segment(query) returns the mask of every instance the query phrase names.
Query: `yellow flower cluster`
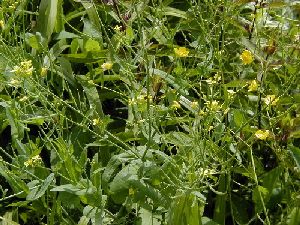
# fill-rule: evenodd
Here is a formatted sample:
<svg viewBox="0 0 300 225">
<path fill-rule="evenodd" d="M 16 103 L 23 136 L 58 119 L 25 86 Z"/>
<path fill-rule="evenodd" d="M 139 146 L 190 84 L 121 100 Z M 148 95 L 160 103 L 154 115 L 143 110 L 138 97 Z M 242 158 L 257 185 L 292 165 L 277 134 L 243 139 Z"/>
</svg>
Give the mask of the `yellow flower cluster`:
<svg viewBox="0 0 300 225">
<path fill-rule="evenodd" d="M 19 80 L 15 79 L 11 79 L 9 82 L 9 86 L 10 85 L 14 87 L 19 86 L 21 82 Z"/>
<path fill-rule="evenodd" d="M 221 81 L 222 78 L 220 74 L 218 73 L 216 73 L 214 77 L 211 77 L 206 80 L 206 81 L 209 85 L 213 84 L 217 84 L 220 80 Z"/>
<path fill-rule="evenodd" d="M 175 55 L 179 57 L 187 57 L 189 54 L 189 50 L 187 48 L 183 47 L 178 47 L 180 48 L 174 48 Z"/>
<path fill-rule="evenodd" d="M 207 105 L 208 109 L 212 111 L 216 111 L 220 110 L 221 106 L 220 106 L 218 101 L 214 100 L 212 101 L 204 103 Z"/>
<path fill-rule="evenodd" d="M 275 97 L 277 96 L 274 95 L 267 95 L 265 99 L 264 100 L 265 104 L 269 106 L 270 105 L 274 106 L 275 105 L 276 105 L 279 99 Z"/>
<path fill-rule="evenodd" d="M 258 90 L 258 82 L 256 80 L 252 80 L 249 84 L 248 88 L 248 92 L 254 92 Z"/>
<path fill-rule="evenodd" d="M 26 77 L 31 76 L 33 71 L 32 61 L 30 60 L 22 62 L 21 62 L 19 66 L 14 66 L 13 70 L 10 72 L 14 72 L 17 76 Z"/>
<path fill-rule="evenodd" d="M 197 101 L 193 101 L 193 103 L 192 101 L 190 105 L 192 109 L 197 109 L 199 107 L 199 103 Z"/>
<path fill-rule="evenodd" d="M 40 164 L 42 160 L 40 156 L 38 155 L 35 156 L 29 159 L 25 162 L 24 163 L 25 166 L 27 167 L 32 166 L 32 167 Z"/>
</svg>

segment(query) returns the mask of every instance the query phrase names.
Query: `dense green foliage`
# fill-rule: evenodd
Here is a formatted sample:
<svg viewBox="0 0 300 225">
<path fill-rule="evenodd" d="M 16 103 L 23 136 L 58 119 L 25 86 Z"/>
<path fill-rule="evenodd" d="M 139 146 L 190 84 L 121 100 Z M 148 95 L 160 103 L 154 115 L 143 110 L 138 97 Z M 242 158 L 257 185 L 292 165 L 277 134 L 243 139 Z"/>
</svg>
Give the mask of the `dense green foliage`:
<svg viewBox="0 0 300 225">
<path fill-rule="evenodd" d="M 252 0 L 93 0 L 1 0 L 0 21 L 0 224 L 45 224 L 86 225 L 90 224 L 185 225 L 263 224 L 272 225 L 299 225 L 300 217 L 300 38 L 299 21 L 300 1 Z"/>
</svg>

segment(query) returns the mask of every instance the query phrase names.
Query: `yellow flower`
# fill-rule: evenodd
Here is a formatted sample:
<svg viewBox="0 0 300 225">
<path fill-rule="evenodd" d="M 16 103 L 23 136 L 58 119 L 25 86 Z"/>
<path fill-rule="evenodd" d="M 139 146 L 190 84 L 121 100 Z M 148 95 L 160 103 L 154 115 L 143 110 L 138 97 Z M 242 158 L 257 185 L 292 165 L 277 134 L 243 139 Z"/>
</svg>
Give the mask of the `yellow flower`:
<svg viewBox="0 0 300 225">
<path fill-rule="evenodd" d="M 266 131 L 261 130 L 257 130 L 255 133 L 255 137 L 261 140 L 266 140 L 270 135 L 270 134 L 269 130 L 264 130 Z"/>
<path fill-rule="evenodd" d="M 136 102 L 134 98 L 130 98 L 132 99 L 128 99 L 128 105 L 132 105 L 136 103 L 134 102 Z"/>
<path fill-rule="evenodd" d="M 42 160 L 40 156 L 39 155 L 35 155 L 37 156 L 32 157 L 33 162 L 37 162 Z"/>
<path fill-rule="evenodd" d="M 116 32 L 120 32 L 120 31 L 122 27 L 118 25 L 117 24 L 114 28 L 114 29 Z"/>
<path fill-rule="evenodd" d="M 20 98 L 20 101 L 23 102 L 28 100 L 28 97 L 26 96 L 22 96 L 24 97 Z"/>
<path fill-rule="evenodd" d="M 48 69 L 44 67 L 42 67 L 41 70 L 40 74 L 43 78 L 44 77 L 47 75 L 47 71 Z"/>
<path fill-rule="evenodd" d="M 5 24 L 3 20 L 0 20 L 0 28 L 3 29 Z"/>
<path fill-rule="evenodd" d="M 275 104 L 276 106 L 276 102 L 277 103 L 279 99 L 275 97 L 277 96 L 274 95 L 267 95 L 265 99 L 264 100 L 265 104 L 269 106 L 270 105 L 274 106 Z"/>
<path fill-rule="evenodd" d="M 211 109 L 212 110 L 218 110 L 220 108 L 219 103 L 219 102 L 215 100 L 211 102 L 211 107 L 210 105 Z"/>
<path fill-rule="evenodd" d="M 172 109 L 177 109 L 181 108 L 181 106 L 177 101 L 173 101 L 172 105 L 171 106 Z"/>
<path fill-rule="evenodd" d="M 100 122 L 100 120 L 98 118 L 96 119 L 91 120 L 93 121 L 93 125 L 95 126 L 99 124 Z"/>
<path fill-rule="evenodd" d="M 88 83 L 92 85 L 94 85 L 95 84 L 93 80 L 89 80 Z"/>
<path fill-rule="evenodd" d="M 242 61 L 244 65 L 246 65 L 252 63 L 254 59 L 253 58 L 252 53 L 248 50 L 244 50 L 241 55 L 240 58 Z"/>
<path fill-rule="evenodd" d="M 180 48 L 174 48 L 175 55 L 179 57 L 187 57 L 189 53 L 189 50 L 187 48 L 183 47 L 178 47 Z"/>
<path fill-rule="evenodd" d="M 32 159 L 30 159 L 25 162 L 24 163 L 24 164 L 26 167 L 34 165 L 33 164 L 33 163 Z"/>
<path fill-rule="evenodd" d="M 195 101 L 191 102 L 191 105 L 190 105 L 192 109 L 197 109 L 199 105 L 197 101 Z"/>
<path fill-rule="evenodd" d="M 128 192 L 130 192 L 127 194 L 131 195 L 134 195 L 135 194 L 135 190 L 133 188 L 129 188 Z"/>
<path fill-rule="evenodd" d="M 198 114 L 200 117 L 204 116 L 206 113 L 202 110 L 200 110 Z"/>
<path fill-rule="evenodd" d="M 112 69 L 113 63 L 109 62 L 105 62 L 107 63 L 103 63 L 101 66 L 101 67 L 103 70 L 104 71 Z"/>
<path fill-rule="evenodd" d="M 21 82 L 20 81 L 15 79 L 11 79 L 9 82 L 9 85 L 13 86 L 17 86 L 20 85 Z"/>
<path fill-rule="evenodd" d="M 217 82 L 212 78 L 209 78 L 205 81 L 209 84 L 208 85 L 216 84 Z"/>
<path fill-rule="evenodd" d="M 214 77 L 214 80 L 217 82 L 221 81 L 222 77 L 218 72 L 217 72 Z"/>
<path fill-rule="evenodd" d="M 234 90 L 228 89 L 227 92 L 230 98 L 231 97 L 236 93 Z"/>
<path fill-rule="evenodd" d="M 252 80 L 249 85 L 248 88 L 248 92 L 252 92 L 257 91 L 258 87 L 258 82 L 256 80 Z"/>
<path fill-rule="evenodd" d="M 207 102 L 205 103 L 210 110 L 213 111 L 218 111 L 221 107 L 219 104 L 219 102 L 215 100 L 214 100 L 210 102 Z"/>
</svg>

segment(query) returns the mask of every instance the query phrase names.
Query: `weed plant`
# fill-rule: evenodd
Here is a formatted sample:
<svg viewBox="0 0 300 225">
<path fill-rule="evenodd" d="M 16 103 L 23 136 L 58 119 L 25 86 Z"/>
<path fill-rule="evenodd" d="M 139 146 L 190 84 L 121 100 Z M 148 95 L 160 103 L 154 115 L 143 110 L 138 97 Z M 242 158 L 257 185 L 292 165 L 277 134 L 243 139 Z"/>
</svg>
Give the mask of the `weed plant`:
<svg viewBox="0 0 300 225">
<path fill-rule="evenodd" d="M 0 224 L 97 225 L 101 224 L 132 225 L 216 225 L 235 224 L 300 225 L 300 78 L 299 44 L 300 40 L 299 19 L 300 1 L 278 0 L 101 0 L 1 0 L 0 13 Z"/>
</svg>

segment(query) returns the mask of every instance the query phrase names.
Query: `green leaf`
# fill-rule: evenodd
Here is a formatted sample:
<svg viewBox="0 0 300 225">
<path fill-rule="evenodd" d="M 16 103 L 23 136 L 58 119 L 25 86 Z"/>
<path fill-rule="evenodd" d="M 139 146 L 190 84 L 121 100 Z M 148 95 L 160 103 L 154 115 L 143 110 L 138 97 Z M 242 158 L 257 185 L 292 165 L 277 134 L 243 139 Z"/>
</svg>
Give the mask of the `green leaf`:
<svg viewBox="0 0 300 225">
<path fill-rule="evenodd" d="M 25 197 L 29 191 L 29 189 L 25 182 L 21 179 L 21 177 L 14 174 L 0 161 L 0 175 L 5 178 L 6 181 L 8 182 L 14 193 L 21 193 L 17 196 L 20 197 Z"/>
<path fill-rule="evenodd" d="M 76 54 L 78 52 L 79 46 L 79 39 L 77 38 L 74 39 L 73 38 L 70 46 L 71 52 L 71 54 Z"/>
<path fill-rule="evenodd" d="M 161 206 L 165 208 L 168 208 L 169 206 L 167 198 L 161 194 L 159 190 L 148 184 L 146 184 L 143 180 L 133 178 L 135 179 L 130 179 L 129 182 L 132 188 L 134 188 L 137 192 L 137 199 L 141 202 L 145 201 L 146 200 L 146 196 L 153 201 L 153 202 L 156 208 L 157 207 Z M 127 192 L 128 194 L 128 190 L 126 190 Z"/>
<path fill-rule="evenodd" d="M 25 120 L 23 120 L 24 123 L 29 124 L 33 124 L 39 126 L 41 126 L 44 122 L 47 117 L 45 116 L 37 116 L 29 118 L 28 118 Z"/>
<path fill-rule="evenodd" d="M 65 185 L 61 185 L 51 189 L 50 191 L 55 192 L 66 192 L 78 195 L 78 192 L 79 194 L 81 190 L 82 192 L 82 188 L 80 188 L 74 185 L 70 184 L 63 184 Z"/>
<path fill-rule="evenodd" d="M 248 215 L 247 208 L 248 210 L 249 204 L 246 200 L 235 194 L 232 194 L 231 197 L 231 205 L 232 207 L 234 220 L 239 224 L 247 224 L 249 220 Z M 242 206 L 244 207 L 241 207 Z"/>
<path fill-rule="evenodd" d="M 76 79 L 80 82 L 84 89 L 86 95 L 90 104 L 90 107 L 94 109 L 96 114 L 94 118 L 100 117 L 100 119 L 102 119 L 104 118 L 104 114 L 102 108 L 102 104 L 98 94 L 98 92 L 95 85 L 89 83 L 86 77 L 78 76 L 77 75 Z"/>
<path fill-rule="evenodd" d="M 13 221 L 13 212 L 7 212 L 2 216 L 4 217 L 0 216 L 0 220 L 2 221 L 0 224 L 3 225 L 21 225 L 18 223 Z"/>
<path fill-rule="evenodd" d="M 61 75 L 65 79 L 74 87 L 76 87 L 76 81 L 73 72 L 71 64 L 66 58 L 62 57 L 58 57 L 57 59 L 60 65 L 58 68 L 55 64 L 55 66 L 56 70 L 61 72 L 61 74 L 59 73 L 57 74 Z"/>
<path fill-rule="evenodd" d="M 133 159 L 126 153 L 121 153 L 121 154 L 113 156 L 110 160 L 105 168 L 105 169 L 102 176 L 102 187 L 106 190 L 108 190 L 108 185 L 113 176 L 114 175 L 116 174 L 119 167 L 122 163 L 129 163 L 127 162 Z"/>
<path fill-rule="evenodd" d="M 288 149 L 290 152 L 298 168 L 300 169 L 300 149 L 292 145 L 288 145 Z"/>
<path fill-rule="evenodd" d="M 192 146 L 192 139 L 189 135 L 182 132 L 171 132 L 162 136 L 164 137 L 164 138 L 167 143 L 169 143 L 173 144 L 177 146 Z"/>
<path fill-rule="evenodd" d="M 102 60 L 107 58 L 107 50 L 100 50 L 102 51 L 90 52 L 85 53 L 67 54 L 62 54 L 62 56 L 63 56 L 71 62 L 80 63 L 94 63 L 102 59 Z"/>
<path fill-rule="evenodd" d="M 91 219 L 85 216 L 82 216 L 79 221 L 78 224 L 79 225 L 88 225 L 90 220 Z"/>
<path fill-rule="evenodd" d="M 100 51 L 101 49 L 101 48 L 98 41 L 96 41 L 92 39 L 88 39 L 85 43 L 84 47 L 86 52 Z"/>
<path fill-rule="evenodd" d="M 280 178 L 283 171 L 283 168 L 281 167 L 277 167 L 273 169 L 265 174 L 263 180 L 263 187 L 267 189 L 270 194 L 274 188 L 278 186 L 280 186 Z"/>
<path fill-rule="evenodd" d="M 187 19 L 187 13 L 184 11 L 171 7 L 165 7 L 161 8 L 158 8 L 157 10 L 164 15 L 177 17 L 185 19 Z"/>
<path fill-rule="evenodd" d="M 223 225 L 225 224 L 226 210 L 226 203 L 227 195 L 217 195 L 216 200 L 214 212 L 214 218 L 213 216 L 214 221 L 215 221 L 221 225 Z M 224 193 L 224 191 L 225 193 L 227 188 L 226 185 L 226 174 L 221 174 L 219 181 L 218 192 Z"/>
<path fill-rule="evenodd" d="M 269 193 L 267 189 L 261 186 L 258 186 L 253 190 L 252 195 L 252 199 L 255 204 L 255 211 L 256 213 L 260 213 L 263 209 L 262 199 L 264 201 L 266 197 Z"/>
<path fill-rule="evenodd" d="M 141 220 L 141 225 L 161 225 L 161 221 L 160 223 L 161 218 L 159 218 L 155 217 L 154 213 L 151 212 L 145 209 L 141 208 L 139 211 L 139 213 Z"/>
<path fill-rule="evenodd" d="M 300 217 L 300 208 L 298 207 L 294 207 L 296 208 L 293 208 L 291 212 L 288 216 L 287 223 L 287 225 L 299 225 Z"/>
<path fill-rule="evenodd" d="M 81 2 L 85 9 L 88 15 L 89 19 L 90 20 L 85 19 L 83 20 L 84 24 L 84 28 L 83 32 L 86 34 L 90 35 L 95 38 L 97 38 L 100 42 L 101 43 L 103 42 L 102 37 L 102 28 L 100 23 L 100 19 L 97 11 L 93 2 L 83 1 L 81 1 Z"/>
<path fill-rule="evenodd" d="M 68 39 L 79 38 L 79 36 L 73 33 L 65 31 L 64 29 L 63 31 L 62 31 L 55 36 L 56 41 L 57 40 L 64 39 Z"/>
<path fill-rule="evenodd" d="M 156 75 L 157 75 L 165 80 L 166 80 L 166 82 L 173 86 L 180 94 L 184 95 L 188 95 L 187 89 L 188 89 L 187 84 L 183 83 L 184 84 L 179 84 L 175 77 L 161 70 L 155 69 L 153 69 L 153 74 Z M 182 80 L 181 81 L 182 83 Z"/>
<path fill-rule="evenodd" d="M 24 136 L 24 127 L 22 123 L 20 121 L 18 117 L 17 110 L 12 107 L 11 107 L 7 105 L 6 110 L 6 115 L 8 120 L 11 127 L 11 134 L 12 138 L 22 140 Z"/>
<path fill-rule="evenodd" d="M 230 82 L 225 84 L 225 87 L 232 87 L 232 88 L 234 87 L 241 88 L 245 86 L 246 84 L 247 86 L 247 81 L 243 80 L 232 80 L 234 81 L 230 81 Z"/>
<path fill-rule="evenodd" d="M 124 40 L 126 40 L 126 44 L 128 45 L 132 45 L 131 44 L 135 37 L 134 32 L 134 31 L 131 27 L 127 27 L 126 30 L 126 36 L 125 34 L 126 39 Z"/>
<path fill-rule="evenodd" d="M 233 109 L 233 114 L 234 122 L 236 126 L 237 127 L 241 127 L 246 121 L 244 114 L 245 113 L 241 110 L 235 109 Z"/>
<path fill-rule="evenodd" d="M 58 0 L 50 0 L 52 1 L 46 0 L 41 0 L 39 7 L 39 14 L 37 22 L 37 31 L 41 33 L 43 37 L 45 37 L 49 42 L 50 37 L 52 34 L 54 30 L 57 18 Z"/>
<path fill-rule="evenodd" d="M 202 218 L 201 218 L 203 213 L 204 207 L 203 199 L 199 199 L 197 196 L 192 193 L 187 192 L 177 196 L 172 199 L 174 199 L 171 206 L 169 210 L 169 223 L 173 225 L 202 225 Z"/>
<path fill-rule="evenodd" d="M 33 201 L 43 196 L 46 191 L 50 185 L 54 180 L 54 173 L 51 173 L 43 182 L 41 185 L 34 188 L 30 191 L 26 198 L 26 200 L 31 201 Z"/>
<path fill-rule="evenodd" d="M 27 44 L 34 49 L 38 50 L 42 50 L 46 44 L 47 40 L 41 36 L 42 35 L 38 32 L 34 35 L 30 33 L 26 33 L 25 39 Z"/>
<path fill-rule="evenodd" d="M 130 184 L 130 180 L 138 180 L 138 172 L 139 166 L 137 165 L 141 163 L 139 162 L 133 161 L 133 162 L 123 168 L 122 169 L 114 178 L 112 182 L 110 184 L 110 191 L 113 192 L 118 192 L 123 189 L 129 189 Z"/>
<path fill-rule="evenodd" d="M 219 224 L 215 222 L 211 219 L 207 217 L 203 217 L 201 218 L 202 224 L 203 225 L 219 225 Z"/>
</svg>

